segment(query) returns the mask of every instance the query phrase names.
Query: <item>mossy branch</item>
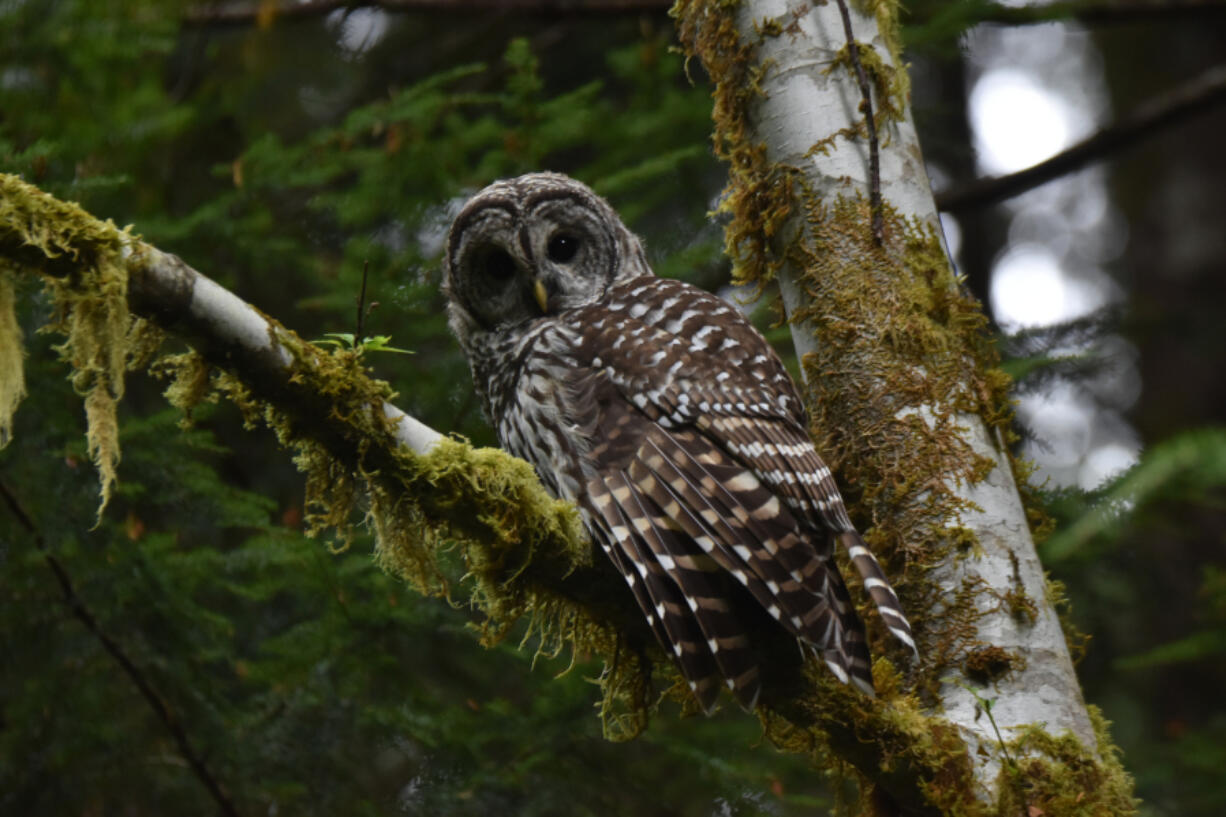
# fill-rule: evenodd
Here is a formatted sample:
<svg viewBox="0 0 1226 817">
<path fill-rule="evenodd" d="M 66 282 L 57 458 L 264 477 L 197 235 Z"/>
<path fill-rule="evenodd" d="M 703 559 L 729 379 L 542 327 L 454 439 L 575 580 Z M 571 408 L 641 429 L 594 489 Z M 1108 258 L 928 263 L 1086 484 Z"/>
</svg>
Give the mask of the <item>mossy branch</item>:
<svg viewBox="0 0 1226 817">
<path fill-rule="evenodd" d="M 101 475 L 103 508 L 116 478 L 119 459 L 116 408 L 127 369 L 146 368 L 171 381 L 166 397 L 186 411 L 204 399 L 230 398 L 250 422 L 270 425 L 307 475 L 308 524 L 314 534 L 332 527 L 345 543 L 358 509 L 376 534 L 378 563 L 426 593 L 449 596 L 453 592 L 439 561 L 444 550 L 458 546 L 470 603 L 484 614 L 483 639 L 495 642 L 525 617 L 541 651 L 556 654 L 564 649 L 606 656 L 612 669 L 604 676 L 606 726 L 613 736 L 631 736 L 643 727 L 647 665 L 637 644 L 649 638 L 631 599 L 604 560 L 593 560 L 575 509 L 547 495 L 528 464 L 496 449 L 482 449 L 442 436 L 393 407 L 389 385 L 370 377 L 354 351 L 317 348 L 169 254 L 10 175 L 0 175 L 0 382 L 0 429 L 6 433 L 23 390 L 20 366 L 23 354 L 14 313 L 13 282 L 17 275 L 41 275 L 55 310 L 49 329 L 67 337 L 59 349 L 86 404 L 90 448 Z M 187 339 L 193 352 L 154 359 L 165 332 Z"/>
</svg>

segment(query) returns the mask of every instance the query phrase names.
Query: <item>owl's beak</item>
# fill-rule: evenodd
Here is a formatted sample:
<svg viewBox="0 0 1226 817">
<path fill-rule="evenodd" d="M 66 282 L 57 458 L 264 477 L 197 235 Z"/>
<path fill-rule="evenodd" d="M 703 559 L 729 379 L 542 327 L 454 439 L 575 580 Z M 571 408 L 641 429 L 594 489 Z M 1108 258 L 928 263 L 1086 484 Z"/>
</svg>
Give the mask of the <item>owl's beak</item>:
<svg viewBox="0 0 1226 817">
<path fill-rule="evenodd" d="M 543 313 L 548 314 L 548 293 L 544 284 L 540 278 L 536 278 L 533 282 L 533 289 L 535 298 Z"/>
</svg>

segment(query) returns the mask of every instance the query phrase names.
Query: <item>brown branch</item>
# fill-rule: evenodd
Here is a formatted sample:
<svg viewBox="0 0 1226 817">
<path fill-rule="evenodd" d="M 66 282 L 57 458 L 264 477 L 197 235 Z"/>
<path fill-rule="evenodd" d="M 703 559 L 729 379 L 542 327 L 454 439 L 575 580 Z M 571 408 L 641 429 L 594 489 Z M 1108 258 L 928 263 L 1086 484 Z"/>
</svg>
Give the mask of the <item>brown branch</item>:
<svg viewBox="0 0 1226 817">
<path fill-rule="evenodd" d="M 1226 66 L 1216 66 L 1190 81 L 1161 96 L 1148 100 L 1097 133 L 1042 162 L 1018 172 L 1002 176 L 979 179 L 936 195 L 936 203 L 940 210 L 953 212 L 988 206 L 1020 194 L 1110 155 L 1137 142 L 1209 109 L 1226 99 Z"/>
<path fill-rule="evenodd" d="M 277 19 L 289 19 L 313 17 L 344 9 L 370 8 L 393 12 L 428 11 L 444 13 L 470 14 L 476 12 L 496 12 L 557 15 L 616 14 L 643 12 L 665 12 L 671 5 L 671 0 L 306 0 L 300 3 L 288 2 L 272 5 L 262 2 L 210 3 L 187 8 L 183 18 L 184 24 L 193 26 L 212 25 L 243 25 L 255 23 L 266 25 Z"/>
<path fill-rule="evenodd" d="M 1226 13 L 1226 3 L 1216 0 L 1141 0 L 1137 2 L 1086 2 L 1082 0 L 1066 0 L 1045 5 L 1010 6 L 1002 4 L 990 4 L 974 18 L 979 22 L 1007 25 L 1032 25 L 1064 20 L 1076 21 L 1086 25 L 1108 25 L 1169 22 L 1179 22 L 1192 17 Z"/>
<path fill-rule="evenodd" d="M 854 36 L 846 0 L 837 0 L 848 48 L 849 58 L 852 64 L 862 98 L 860 109 L 864 114 L 869 144 L 869 175 L 871 226 L 875 242 L 880 247 L 884 242 L 884 225 L 882 201 L 880 185 L 880 170 L 879 147 L 872 104 L 871 88 L 859 56 L 859 48 Z"/>
<path fill-rule="evenodd" d="M 0 493 L 12 514 L 31 537 L 56 579 L 65 602 L 73 614 L 100 643 L 106 651 L 120 666 L 139 691 L 173 739 L 179 751 L 201 783 L 216 803 L 221 813 L 230 817 L 238 817 L 238 810 L 223 787 L 194 748 L 188 736 L 174 714 L 119 644 L 103 630 L 95 617 L 78 594 L 63 563 L 52 554 L 46 541 L 17 499 L 5 484 L 0 480 Z"/>
</svg>

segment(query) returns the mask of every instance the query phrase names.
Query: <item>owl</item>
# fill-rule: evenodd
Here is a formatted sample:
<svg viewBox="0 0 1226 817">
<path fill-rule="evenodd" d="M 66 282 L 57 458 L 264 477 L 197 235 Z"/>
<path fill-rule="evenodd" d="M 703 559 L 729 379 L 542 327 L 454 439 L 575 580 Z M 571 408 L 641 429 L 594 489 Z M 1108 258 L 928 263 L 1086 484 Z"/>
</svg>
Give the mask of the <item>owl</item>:
<svg viewBox="0 0 1226 817">
<path fill-rule="evenodd" d="M 878 563 L 850 522 L 835 482 L 807 435 L 806 413 L 796 389 L 776 353 L 735 307 L 693 286 L 653 275 L 641 244 L 604 199 L 564 174 L 535 173 L 493 183 L 468 201 L 449 228 L 443 279 L 449 322 L 468 359 L 483 407 L 504 449 L 531 463 L 549 492 L 577 505 L 587 531 L 623 577 L 654 634 L 706 712 L 711 712 L 724 685 L 745 709 L 754 710 L 763 684 L 763 654 L 747 621 L 764 614 L 825 663 L 839 680 L 874 694 L 866 635 L 832 555 L 835 541 L 842 543 L 889 630 L 913 652 L 916 644 L 897 597 Z"/>
</svg>

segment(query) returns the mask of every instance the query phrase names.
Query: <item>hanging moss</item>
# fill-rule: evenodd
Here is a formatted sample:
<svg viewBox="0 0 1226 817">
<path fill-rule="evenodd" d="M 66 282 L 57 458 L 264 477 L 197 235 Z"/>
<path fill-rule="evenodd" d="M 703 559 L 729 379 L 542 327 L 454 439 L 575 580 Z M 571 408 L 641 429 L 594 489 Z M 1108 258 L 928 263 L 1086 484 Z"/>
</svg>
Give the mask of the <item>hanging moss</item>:
<svg viewBox="0 0 1226 817">
<path fill-rule="evenodd" d="M 72 368 L 71 380 L 75 391 L 82 397 L 87 421 L 87 449 L 101 477 L 99 516 L 109 500 L 116 480 L 119 458 L 117 406 L 124 393 L 124 373 L 134 359 L 147 358 L 160 337 L 128 312 L 124 251 L 137 240 L 128 230 L 119 230 L 111 221 L 100 222 L 73 203 L 58 201 L 10 174 L 0 174 L 0 244 L 10 262 L 35 264 L 53 273 L 44 279 L 53 307 L 53 319 L 43 330 L 63 334 L 64 342 L 54 348 Z M 15 405 L 16 397 L 6 388 L 4 402 Z M 11 374 L 4 379 L 13 383 Z"/>
<path fill-rule="evenodd" d="M 211 372 L 208 364 L 199 353 L 191 351 L 185 353 L 162 356 L 150 366 L 150 373 L 156 377 L 170 381 L 163 394 L 171 405 L 179 409 L 183 416 L 179 423 L 182 428 L 190 427 L 194 408 L 213 397 L 214 391 L 210 376 Z"/>
<path fill-rule="evenodd" d="M 607 666 L 600 680 L 604 694 L 601 715 L 607 737 L 619 740 L 635 737 L 646 726 L 649 688 L 643 657 L 626 649 L 619 629 L 572 596 L 564 596 L 542 573 L 542 565 L 549 565 L 548 575 L 556 577 L 592 567 L 592 552 L 574 508 L 547 495 L 529 464 L 495 448 L 475 448 L 459 440 L 443 439 L 422 457 L 402 449 L 395 454 L 402 464 L 396 480 L 367 479 L 370 507 L 368 518 L 378 536 L 377 562 L 385 569 L 401 577 L 423 593 L 450 597 L 452 591 L 438 562 L 439 554 L 456 546 L 464 567 L 466 603 L 482 612 L 481 639 L 488 647 L 506 638 L 517 620 L 528 620 L 522 643 L 535 642 L 536 654 L 554 658 L 569 649 L 572 659 L 587 653 L 603 656 Z M 423 483 L 442 496 L 445 505 L 464 497 L 464 508 L 480 508 L 479 521 L 488 535 L 478 539 L 454 526 L 432 524 L 417 500 Z"/>
<path fill-rule="evenodd" d="M 10 439 L 13 416 L 25 393 L 23 365 L 24 351 L 15 309 L 15 279 L 0 261 L 0 448 L 4 447 Z"/>
</svg>

